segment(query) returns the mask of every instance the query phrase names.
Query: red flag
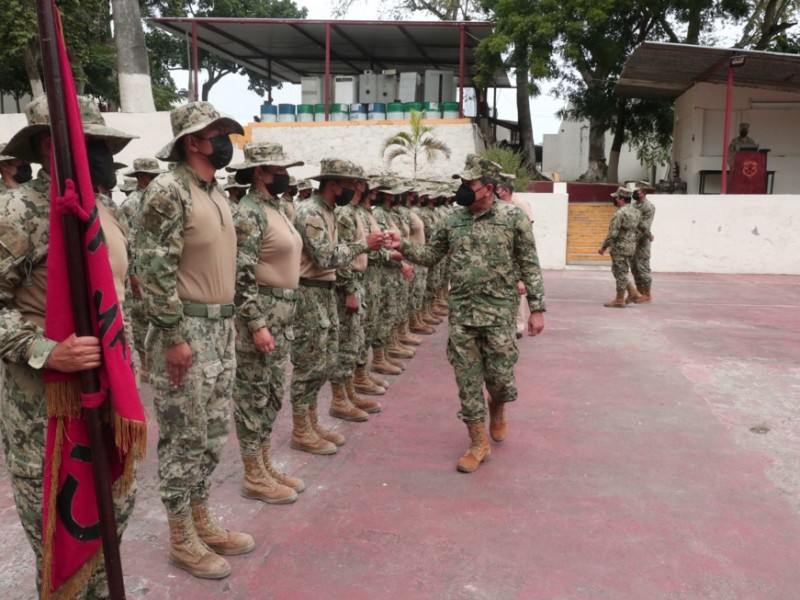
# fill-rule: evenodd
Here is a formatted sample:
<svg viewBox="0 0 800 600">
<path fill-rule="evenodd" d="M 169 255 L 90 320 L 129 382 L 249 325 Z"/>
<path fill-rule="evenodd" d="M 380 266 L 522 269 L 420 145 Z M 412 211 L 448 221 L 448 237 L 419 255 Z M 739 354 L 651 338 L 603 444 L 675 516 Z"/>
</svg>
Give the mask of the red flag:
<svg viewBox="0 0 800 600">
<path fill-rule="evenodd" d="M 56 17 L 59 57 L 75 181 L 67 180 L 63 197 L 57 197 L 55 177 L 50 191 L 50 236 L 47 263 L 47 295 L 45 334 L 48 339 L 61 342 L 75 332 L 61 216 L 66 213 L 76 214 L 85 223 L 84 252 L 88 294 L 93 333 L 101 342 L 103 361 L 99 370 L 100 392 L 89 395 L 81 394 L 77 375 L 45 371 L 48 420 L 44 477 L 43 528 L 44 560 L 42 578 L 42 597 L 72 596 L 84 586 L 96 566 L 102 562 L 102 546 L 87 427 L 81 416 L 81 407 L 101 407 L 107 417 L 107 453 L 114 496 L 125 494 L 132 481 L 134 461 L 144 455 L 146 430 L 144 412 L 137 390 L 130 351 L 125 335 L 123 319 L 98 214 L 89 170 L 80 111 L 57 10 L 53 4 Z"/>
</svg>

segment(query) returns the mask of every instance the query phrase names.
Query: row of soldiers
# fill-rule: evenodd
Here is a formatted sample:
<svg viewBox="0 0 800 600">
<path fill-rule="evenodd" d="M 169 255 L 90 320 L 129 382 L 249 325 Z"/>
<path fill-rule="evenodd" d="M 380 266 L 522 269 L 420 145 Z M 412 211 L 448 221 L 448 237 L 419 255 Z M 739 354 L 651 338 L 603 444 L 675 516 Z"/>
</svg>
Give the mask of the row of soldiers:
<svg viewBox="0 0 800 600">
<path fill-rule="evenodd" d="M 229 432 L 231 399 L 244 472 L 241 495 L 270 503 L 292 503 L 306 486 L 302 480 L 281 471 L 273 462 L 269 437 L 283 399 L 286 362 L 291 359 L 292 448 L 314 454 L 334 454 L 345 436 L 319 422 L 318 396 L 326 381 L 332 384 L 331 416 L 361 422 L 382 408 L 373 398 L 385 394 L 390 382 L 377 376 L 400 373 L 419 339 L 449 312 L 448 358 L 454 367 L 461 403 L 459 417 L 467 426 L 471 445 L 457 463 L 458 471 L 473 472 L 492 452 L 484 425 L 488 411 L 492 441 L 501 442 L 507 433 L 504 405 L 517 399 L 513 370 L 518 354 L 514 338 L 514 317 L 519 301 L 518 282 L 523 281 L 530 314 L 527 333 L 537 335 L 543 328 L 543 287 L 529 219 L 517 207 L 494 202 L 500 168 L 484 159 L 469 157 L 456 192 L 451 185 L 409 182 L 386 176 L 367 177 L 351 160 L 321 160 L 318 188 L 305 200 L 294 202 L 287 169 L 302 165 L 273 143 L 247 145 L 243 163 L 232 165 L 231 134 L 243 134 L 241 126 L 206 102 L 191 103 L 171 111 L 172 138 L 156 156 L 173 167 L 163 173 L 156 162 L 136 161 L 132 171 L 142 192 L 126 199 L 127 216 L 108 198 L 115 181 L 113 157 L 135 136 L 107 127 L 92 101 L 81 97 L 80 104 L 98 206 L 119 298 L 128 297 L 134 343 L 147 369 L 159 430 L 158 457 L 159 491 L 167 512 L 170 538 L 169 562 L 200 578 L 226 578 L 232 567 L 222 556 L 252 552 L 256 543 L 250 535 L 222 528 L 211 516 L 208 503 L 212 477 Z M 47 103 L 42 97 L 25 108 L 28 124 L 5 146 L 8 156 L 43 165 L 35 179 L 3 195 L 0 201 L 0 344 L 6 368 L 0 426 L 19 514 L 41 569 L 41 490 L 46 419 L 41 369 L 46 368 L 69 373 L 100 366 L 99 340 L 88 336 L 55 342 L 43 336 L 51 146 Z M 229 203 L 215 177 L 225 167 L 248 192 L 236 203 Z M 114 496 L 120 535 L 133 508 L 134 487 Z M 99 566 L 79 597 L 105 597 L 105 572 Z M 446 208 L 453 195 L 462 208 Z"/>
</svg>

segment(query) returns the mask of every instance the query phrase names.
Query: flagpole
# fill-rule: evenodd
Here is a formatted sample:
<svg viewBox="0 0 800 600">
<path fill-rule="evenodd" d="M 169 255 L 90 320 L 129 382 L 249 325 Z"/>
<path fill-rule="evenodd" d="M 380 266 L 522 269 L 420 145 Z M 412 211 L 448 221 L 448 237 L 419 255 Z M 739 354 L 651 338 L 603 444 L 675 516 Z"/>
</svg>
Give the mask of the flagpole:
<svg viewBox="0 0 800 600">
<path fill-rule="evenodd" d="M 67 120 L 64 81 L 59 62 L 56 26 L 53 0 L 36 0 L 37 18 L 42 54 L 43 72 L 50 118 L 55 172 L 50 175 L 56 183 L 59 195 L 63 194 L 66 180 L 74 178 L 74 168 L 71 151 L 69 129 Z M 92 467 L 94 476 L 104 560 L 111 600 L 125 600 L 125 594 L 112 494 L 100 408 L 83 408 L 90 441 Z M 87 291 L 83 241 L 84 228 L 76 216 L 65 214 L 62 218 L 74 321 L 77 336 L 93 336 Z M 79 371 L 80 388 L 83 394 L 92 394 L 98 392 L 100 387 L 97 369 Z"/>
</svg>

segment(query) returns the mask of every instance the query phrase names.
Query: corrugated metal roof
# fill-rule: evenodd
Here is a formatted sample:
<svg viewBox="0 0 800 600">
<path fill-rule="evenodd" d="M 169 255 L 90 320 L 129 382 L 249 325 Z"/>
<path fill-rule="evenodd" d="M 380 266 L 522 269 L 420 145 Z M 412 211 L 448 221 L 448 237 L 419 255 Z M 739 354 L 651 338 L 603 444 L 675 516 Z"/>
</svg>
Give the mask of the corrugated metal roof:
<svg viewBox="0 0 800 600">
<path fill-rule="evenodd" d="M 480 41 L 491 34 L 493 25 L 489 22 L 407 21 L 329 21 L 286 19 L 253 19 L 175 18 L 151 18 L 150 23 L 183 39 L 192 40 L 193 23 L 197 26 L 198 46 L 234 61 L 244 67 L 280 82 L 300 83 L 300 77 L 325 75 L 326 28 L 330 23 L 330 73 L 334 75 L 356 75 L 368 70 L 379 72 L 386 69 L 394 69 L 398 71 L 451 70 L 459 76 L 461 27 L 465 32 L 465 86 L 471 86 L 476 63 L 475 50 Z M 496 87 L 511 87 L 506 72 L 498 72 L 495 78 Z"/>
<path fill-rule="evenodd" d="M 800 91 L 800 55 L 736 49 L 714 48 L 680 44 L 646 42 L 639 45 L 628 59 L 615 89 L 616 94 L 623 97 L 646 98 L 663 98 L 674 99 L 682 94 L 693 85 L 700 82 L 726 84 L 729 61 L 733 56 L 745 56 L 745 64 L 735 69 L 735 86 L 762 88 L 786 91 Z"/>
</svg>

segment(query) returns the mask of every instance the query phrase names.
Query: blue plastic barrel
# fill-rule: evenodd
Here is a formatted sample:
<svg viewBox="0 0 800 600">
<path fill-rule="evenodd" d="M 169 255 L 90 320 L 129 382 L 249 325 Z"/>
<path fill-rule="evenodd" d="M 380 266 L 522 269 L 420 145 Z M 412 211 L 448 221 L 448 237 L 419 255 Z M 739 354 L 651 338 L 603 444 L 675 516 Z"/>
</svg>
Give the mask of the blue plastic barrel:
<svg viewBox="0 0 800 600">
<path fill-rule="evenodd" d="M 277 122 L 277 107 L 267 102 L 264 102 L 261 107 L 261 118 L 262 122 Z"/>
</svg>

